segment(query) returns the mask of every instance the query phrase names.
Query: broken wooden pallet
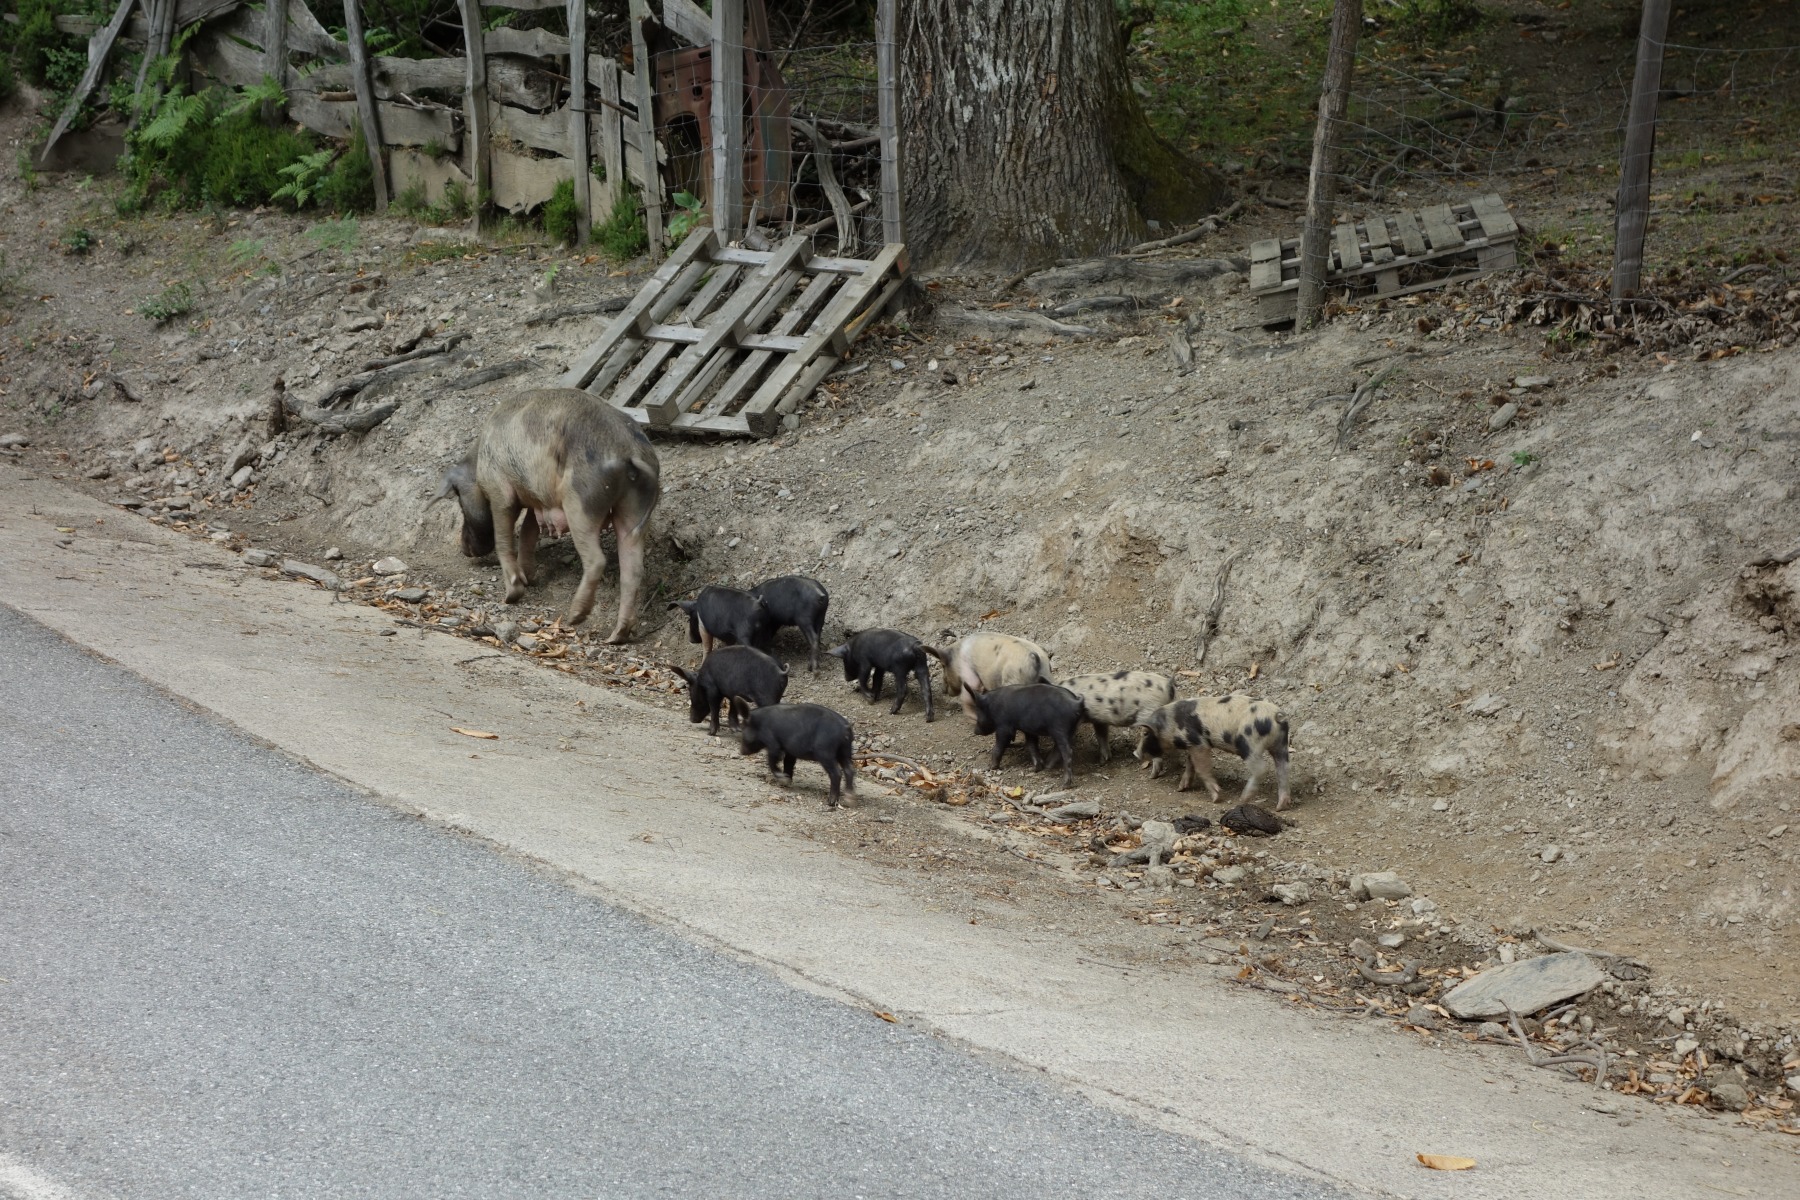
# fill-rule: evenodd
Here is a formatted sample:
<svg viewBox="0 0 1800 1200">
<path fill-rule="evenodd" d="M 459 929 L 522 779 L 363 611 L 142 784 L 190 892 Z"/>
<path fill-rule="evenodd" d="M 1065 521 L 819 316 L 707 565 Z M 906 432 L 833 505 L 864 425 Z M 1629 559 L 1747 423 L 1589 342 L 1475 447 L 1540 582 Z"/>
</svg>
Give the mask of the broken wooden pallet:
<svg viewBox="0 0 1800 1200">
<path fill-rule="evenodd" d="M 1334 227 L 1328 257 L 1327 286 L 1348 286 L 1357 291 L 1371 289 L 1376 296 L 1399 296 L 1515 265 L 1518 227 L 1501 196 L 1489 193 L 1458 205 L 1443 204 L 1370 217 L 1364 222 L 1343 222 Z M 1259 240 L 1251 248 L 1251 291 L 1258 299 L 1260 318 L 1268 325 L 1294 318 L 1299 272 L 1299 239 Z M 1448 268 L 1451 273 L 1402 284 L 1402 270 L 1412 268 Z M 1465 269 L 1471 257 L 1475 267 Z"/>
<path fill-rule="evenodd" d="M 889 244 L 872 260 L 812 256 L 810 237 L 792 235 L 769 252 L 721 246 L 711 227 L 694 231 L 658 269 L 604 333 L 562 378 L 561 385 L 588 389 L 654 429 L 768 436 L 843 358 L 853 340 L 878 316 L 905 279 L 904 245 Z"/>
</svg>

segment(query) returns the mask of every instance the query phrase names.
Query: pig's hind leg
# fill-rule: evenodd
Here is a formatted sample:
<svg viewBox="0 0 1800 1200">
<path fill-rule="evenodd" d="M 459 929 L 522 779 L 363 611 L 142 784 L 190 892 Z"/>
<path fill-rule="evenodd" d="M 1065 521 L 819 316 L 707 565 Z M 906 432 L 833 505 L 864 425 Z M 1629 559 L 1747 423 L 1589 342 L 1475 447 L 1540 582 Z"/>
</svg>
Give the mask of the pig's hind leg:
<svg viewBox="0 0 1800 1200">
<path fill-rule="evenodd" d="M 931 724 L 934 720 L 933 690 L 929 670 L 929 663 L 921 660 L 914 669 L 920 687 L 924 702 L 926 722 Z"/>
<path fill-rule="evenodd" d="M 524 540 L 517 532 L 520 510 L 517 502 L 508 498 L 495 505 L 494 519 L 495 552 L 502 571 L 502 579 L 506 587 L 505 603 L 514 604 L 523 598 L 527 584 L 525 572 L 521 567 L 519 549 Z M 525 525 L 530 531 L 533 545 L 536 537 L 536 520 L 530 513 L 525 513 Z"/>
<path fill-rule="evenodd" d="M 891 714 L 899 714 L 906 698 L 908 686 L 908 676 L 903 669 L 895 668 L 894 673 L 894 678 L 896 689 L 896 699 L 890 711 Z"/>
</svg>

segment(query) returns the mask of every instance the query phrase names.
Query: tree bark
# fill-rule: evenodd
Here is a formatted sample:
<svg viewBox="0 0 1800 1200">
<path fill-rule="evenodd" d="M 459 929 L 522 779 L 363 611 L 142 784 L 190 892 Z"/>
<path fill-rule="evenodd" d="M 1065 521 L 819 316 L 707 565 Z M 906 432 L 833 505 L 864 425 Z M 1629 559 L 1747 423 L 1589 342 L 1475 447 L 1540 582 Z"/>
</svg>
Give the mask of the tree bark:
<svg viewBox="0 0 1800 1200">
<path fill-rule="evenodd" d="M 1362 0 L 1335 0 L 1328 55 L 1315 130 L 1306 209 L 1301 242 L 1299 283 L 1296 301 L 1296 330 L 1307 330 L 1317 323 L 1322 309 L 1335 195 L 1336 137 L 1347 108 L 1349 87 L 1362 15 Z"/>
<path fill-rule="evenodd" d="M 1130 84 L 1115 0 L 916 0 L 899 11 L 903 194 L 909 243 L 916 264 L 942 269 L 977 265 L 1019 269 L 1061 258 L 1108 252 L 1144 239 L 1146 217 L 1171 222 L 1197 219 L 1216 209 L 1225 191 L 1220 178 L 1183 156 L 1150 129 Z"/>
<path fill-rule="evenodd" d="M 1670 0 L 1643 0 L 1637 59 L 1624 146 L 1621 158 L 1621 177 L 1615 208 L 1615 260 L 1610 296 L 1616 304 L 1635 295 L 1640 288 L 1644 245 L 1648 218 L 1651 175 L 1664 44 L 1670 12 Z"/>
</svg>

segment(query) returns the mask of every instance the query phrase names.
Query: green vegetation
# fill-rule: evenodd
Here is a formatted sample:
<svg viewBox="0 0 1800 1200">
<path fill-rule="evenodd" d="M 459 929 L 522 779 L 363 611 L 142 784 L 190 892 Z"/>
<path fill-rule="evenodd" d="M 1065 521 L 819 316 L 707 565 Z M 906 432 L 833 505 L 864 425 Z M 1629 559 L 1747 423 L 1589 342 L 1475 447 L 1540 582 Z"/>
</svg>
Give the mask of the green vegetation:
<svg viewBox="0 0 1800 1200">
<path fill-rule="evenodd" d="M 159 324 L 190 312 L 193 308 L 194 298 L 191 287 L 186 282 L 178 282 L 165 288 L 162 292 L 139 302 L 137 309 L 138 314 Z"/>
<path fill-rule="evenodd" d="M 621 189 L 612 211 L 604 222 L 592 230 L 593 241 L 614 261 L 625 261 L 641 255 L 647 249 L 648 241 L 641 210 L 635 194 L 628 189 Z"/>
<path fill-rule="evenodd" d="M 84 227 L 67 230 L 59 240 L 59 247 L 64 256 L 85 256 L 97 242 L 91 231 Z"/>
<path fill-rule="evenodd" d="M 323 222 L 306 230 L 306 236 L 323 248 L 348 252 L 358 245 L 360 237 L 360 227 L 355 217 L 347 217 L 339 220 Z"/>
<path fill-rule="evenodd" d="M 453 180 L 445 185 L 442 200 L 435 205 L 429 202 L 424 181 L 415 182 L 393 199 L 391 207 L 400 214 L 420 223 L 442 226 L 468 221 L 472 211 L 466 187 L 459 181 Z"/>
<path fill-rule="evenodd" d="M 698 225 L 704 223 L 706 215 L 700 198 L 685 191 L 678 191 L 671 197 L 673 206 L 667 226 L 669 240 L 677 245 Z"/>
<path fill-rule="evenodd" d="M 375 204 L 374 175 L 367 144 L 359 124 L 354 128 L 351 142 L 321 183 L 316 197 L 322 207 L 337 214 L 372 211 Z"/>
<path fill-rule="evenodd" d="M 273 194 L 272 199 L 289 201 L 296 209 L 305 208 L 317 195 L 337 154 L 336 148 L 328 147 L 319 151 L 302 154 L 293 162 L 281 168 L 279 174 L 288 180 Z"/>
<path fill-rule="evenodd" d="M 1537 461 L 1537 456 L 1527 451 L 1513 451 L 1510 456 L 1514 467 L 1525 467 Z"/>
<path fill-rule="evenodd" d="M 556 186 L 550 199 L 544 204 L 542 216 L 545 232 L 553 244 L 571 245 L 576 241 L 580 214 L 575 195 L 573 180 L 561 180 Z"/>
<path fill-rule="evenodd" d="M 196 208 L 210 204 L 251 205 L 274 201 L 281 189 L 283 169 L 311 150 L 311 141 L 286 128 L 265 124 L 259 112 L 264 103 L 284 101 L 283 91 L 268 77 L 259 85 L 237 90 L 215 89 L 192 95 L 173 81 L 174 55 L 153 64 L 146 92 L 132 100 L 136 118 L 120 168 L 127 184 L 118 205 L 121 212 L 139 211 L 153 204 L 163 209 Z"/>
<path fill-rule="evenodd" d="M 417 264 L 431 264 L 466 256 L 470 252 L 468 246 L 452 243 L 442 243 L 428 242 L 418 244 L 410 248 L 407 255 L 408 261 Z"/>
</svg>

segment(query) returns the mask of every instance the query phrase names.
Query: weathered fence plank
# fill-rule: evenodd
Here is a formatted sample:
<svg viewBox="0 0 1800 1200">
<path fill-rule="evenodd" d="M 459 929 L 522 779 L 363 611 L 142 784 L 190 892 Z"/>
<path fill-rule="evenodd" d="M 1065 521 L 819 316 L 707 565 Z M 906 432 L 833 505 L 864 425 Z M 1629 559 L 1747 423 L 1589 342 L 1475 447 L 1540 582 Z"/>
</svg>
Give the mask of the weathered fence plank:
<svg viewBox="0 0 1800 1200">
<path fill-rule="evenodd" d="M 572 173 L 577 211 L 577 244 L 586 245 L 589 239 L 591 207 L 588 126 L 588 105 L 586 0 L 568 0 L 567 9 L 570 83 L 567 110 L 568 130 L 568 152 L 572 162 Z"/>
<path fill-rule="evenodd" d="M 385 212 L 389 201 L 383 141 L 369 66 L 359 0 L 343 0 L 349 51 L 358 113 L 371 166 L 377 213 Z"/>
</svg>

